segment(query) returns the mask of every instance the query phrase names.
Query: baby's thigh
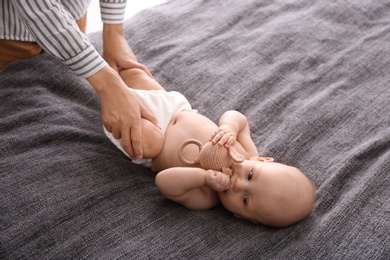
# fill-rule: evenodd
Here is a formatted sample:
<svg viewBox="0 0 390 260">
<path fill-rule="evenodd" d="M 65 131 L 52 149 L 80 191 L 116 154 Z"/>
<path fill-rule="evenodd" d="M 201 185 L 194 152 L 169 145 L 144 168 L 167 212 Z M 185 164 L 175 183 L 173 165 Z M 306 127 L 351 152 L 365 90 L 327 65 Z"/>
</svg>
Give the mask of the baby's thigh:
<svg viewBox="0 0 390 260">
<path fill-rule="evenodd" d="M 135 89 L 146 90 L 164 90 L 164 89 L 157 81 L 146 74 L 146 72 L 140 69 L 136 68 L 131 68 L 133 69 L 128 69 L 120 71 L 120 75 L 123 80 L 129 88 Z"/>
</svg>

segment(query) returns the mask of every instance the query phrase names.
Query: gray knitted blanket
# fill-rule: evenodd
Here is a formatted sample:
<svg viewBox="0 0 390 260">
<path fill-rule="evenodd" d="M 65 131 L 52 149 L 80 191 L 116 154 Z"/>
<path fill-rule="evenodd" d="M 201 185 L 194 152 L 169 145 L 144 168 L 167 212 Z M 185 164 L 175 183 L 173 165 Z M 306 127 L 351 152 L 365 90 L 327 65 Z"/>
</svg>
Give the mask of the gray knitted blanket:
<svg viewBox="0 0 390 260">
<path fill-rule="evenodd" d="M 315 183 L 317 190 L 315 209 L 311 217 L 296 225 L 282 229 L 275 229 L 240 220 L 220 206 L 208 211 L 190 211 L 164 198 L 154 184 L 154 175 L 149 169 L 131 163 L 104 135 L 101 122 L 99 99 L 88 84 L 47 54 L 9 65 L 0 75 L 0 259 L 386 259 L 390 254 L 390 6 L 386 0 L 349 1 L 296 0 L 292 1 L 249 0 L 172 0 L 167 3 L 141 12 L 125 22 L 127 39 L 141 62 L 147 65 L 157 79 L 166 89 L 181 91 L 195 108 L 215 121 L 228 109 L 238 110 L 248 117 L 253 137 L 261 155 L 274 157 L 277 161 L 298 167 Z M 100 33 L 89 36 L 100 52 L 102 46 Z"/>
</svg>

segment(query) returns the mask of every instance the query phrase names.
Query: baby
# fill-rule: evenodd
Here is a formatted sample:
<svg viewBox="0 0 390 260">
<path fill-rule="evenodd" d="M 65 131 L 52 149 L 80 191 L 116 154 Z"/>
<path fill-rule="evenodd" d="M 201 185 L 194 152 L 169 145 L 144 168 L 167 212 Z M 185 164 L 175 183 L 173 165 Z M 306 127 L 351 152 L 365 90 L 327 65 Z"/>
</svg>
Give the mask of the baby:
<svg viewBox="0 0 390 260">
<path fill-rule="evenodd" d="M 179 93 L 174 91 L 167 92 L 158 82 L 148 76 L 144 71 L 137 69 L 130 69 L 119 72 L 127 85 L 131 87 L 146 108 L 153 112 L 157 119 L 159 126 L 153 124 L 143 118 L 143 149 L 144 155 L 142 159 L 131 158 L 134 163 L 140 163 L 158 173 L 156 177 L 156 184 L 162 194 L 173 201 L 177 202 L 189 209 L 200 210 L 210 209 L 220 203 L 237 217 L 249 220 L 253 222 L 276 227 L 287 226 L 298 222 L 309 216 L 314 203 L 315 189 L 312 183 L 301 171 L 294 167 L 274 162 L 273 158 L 259 157 L 257 149 L 250 136 L 250 130 L 245 116 L 237 111 L 227 111 L 220 117 L 218 126 L 213 122 L 193 109 L 185 97 Z M 197 139 L 203 144 L 209 141 L 216 145 L 232 147 L 246 159 L 241 163 L 234 163 L 231 168 L 232 172 L 231 177 L 219 171 L 201 169 L 199 164 L 194 167 L 184 167 L 178 156 L 178 151 L 181 144 L 188 139 Z M 194 161 L 199 153 L 198 147 L 189 145 L 184 148 L 182 152 L 183 156 Z M 121 142 L 104 129 L 106 134 L 115 145 L 130 158 L 128 151 L 129 147 L 122 147 Z"/>
</svg>

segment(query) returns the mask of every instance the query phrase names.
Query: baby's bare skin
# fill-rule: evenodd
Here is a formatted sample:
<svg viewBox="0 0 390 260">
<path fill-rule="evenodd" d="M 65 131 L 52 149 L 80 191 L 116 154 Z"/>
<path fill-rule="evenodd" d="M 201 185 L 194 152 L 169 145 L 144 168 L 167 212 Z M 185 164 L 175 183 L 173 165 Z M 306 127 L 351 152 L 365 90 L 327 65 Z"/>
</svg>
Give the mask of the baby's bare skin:
<svg viewBox="0 0 390 260">
<path fill-rule="evenodd" d="M 192 111 L 183 111 L 176 114 L 170 123 L 165 134 L 165 138 L 170 142 L 165 142 L 161 153 L 152 160 L 152 169 L 155 173 L 165 169 L 173 167 L 184 166 L 180 161 L 178 155 L 178 149 L 183 142 L 189 139 L 195 139 L 204 144 L 208 142 L 211 134 L 217 130 L 218 126 L 208 118 Z M 183 150 L 183 156 L 189 160 L 193 160 L 198 157 L 199 151 L 198 147 L 194 145 L 190 145 Z M 234 148 L 248 159 L 254 156 L 257 156 L 257 153 L 249 154 L 238 141 L 233 144 Z"/>
<path fill-rule="evenodd" d="M 217 129 L 217 125 L 205 117 L 193 111 L 181 111 L 173 117 L 165 133 L 165 139 L 170 141 L 164 143 L 163 149 L 159 155 L 152 160 L 152 171 L 157 172 L 168 168 L 182 166 L 178 156 L 178 149 L 183 142 L 189 139 L 196 139 L 203 143 L 207 143 L 211 133 Z M 196 145 L 186 147 L 183 152 L 184 157 L 190 160 L 196 159 L 199 152 Z"/>
<path fill-rule="evenodd" d="M 157 172 L 156 179 L 156 185 L 164 196 L 190 209 L 199 210 L 209 209 L 221 202 L 230 211 L 237 217 L 272 226 L 279 227 L 293 224 L 305 218 L 309 215 L 314 203 L 315 193 L 315 188 L 307 177 L 297 168 L 273 162 L 272 158 L 258 156 L 258 151 L 250 136 L 250 130 L 246 117 L 237 111 L 227 111 L 221 115 L 217 125 L 206 117 L 194 111 L 181 111 L 174 115 L 165 132 L 149 121 L 143 118 L 143 140 L 144 158 L 152 158 L 152 171 Z M 190 139 L 195 139 L 204 144 L 210 141 L 215 145 L 231 146 L 246 159 L 241 163 L 232 164 L 230 175 L 222 172 L 204 169 L 199 165 L 189 167 L 182 164 L 179 158 L 179 151 L 181 144 Z M 131 69 L 120 74 L 129 87 L 137 89 L 165 91 L 156 81 L 140 70 Z M 194 161 L 199 155 L 199 147 L 195 145 L 187 145 L 182 152 L 182 156 L 189 161 Z"/>
<path fill-rule="evenodd" d="M 151 170 L 155 172 L 159 172 L 168 168 L 183 166 L 178 157 L 178 151 L 181 144 L 188 139 L 198 139 L 202 144 L 208 142 L 210 137 L 218 128 L 217 124 L 206 117 L 194 111 L 180 111 L 172 119 L 165 133 L 155 134 L 160 131 L 148 131 L 154 134 L 143 141 L 158 142 L 162 142 L 163 144 L 161 151 L 159 153 L 146 151 L 143 153 L 148 154 L 159 154 L 153 157 Z M 151 78 L 141 70 L 135 69 L 132 69 L 121 72 L 121 76 L 128 86 L 135 89 L 154 90 L 166 91 L 158 82 Z M 256 148 L 249 152 L 242 146 L 239 139 L 232 146 L 247 159 L 258 155 Z M 197 157 L 199 152 L 198 147 L 189 145 L 183 151 L 183 156 L 189 160 L 193 160 Z M 154 130 L 158 129 L 158 127 L 148 123 L 148 127 L 154 127 Z"/>
</svg>

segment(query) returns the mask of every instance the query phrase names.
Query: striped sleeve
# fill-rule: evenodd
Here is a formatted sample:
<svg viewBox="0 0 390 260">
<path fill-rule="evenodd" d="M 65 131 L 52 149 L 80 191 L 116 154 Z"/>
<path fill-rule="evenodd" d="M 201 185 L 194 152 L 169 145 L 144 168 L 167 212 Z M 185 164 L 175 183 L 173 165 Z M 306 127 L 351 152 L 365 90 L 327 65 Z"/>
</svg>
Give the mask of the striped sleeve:
<svg viewBox="0 0 390 260">
<path fill-rule="evenodd" d="M 105 66 L 107 64 L 92 45 L 87 37 L 80 31 L 74 18 L 63 7 L 60 0 L 14 0 L 13 4 L 23 22 L 40 46 L 47 52 L 59 59 L 78 75 L 87 78 Z"/>
<path fill-rule="evenodd" d="M 35 39 L 29 34 L 24 25 L 17 14 L 15 9 L 11 1 L 7 1 L 3 0 L 5 1 L 0 1 L 0 39 L 8 40 L 25 41 L 35 41 Z"/>
<path fill-rule="evenodd" d="M 110 24 L 116 24 L 123 23 L 125 12 L 127 1 L 128 0 L 100 0 L 100 4 L 101 18 L 103 23 Z"/>
</svg>

